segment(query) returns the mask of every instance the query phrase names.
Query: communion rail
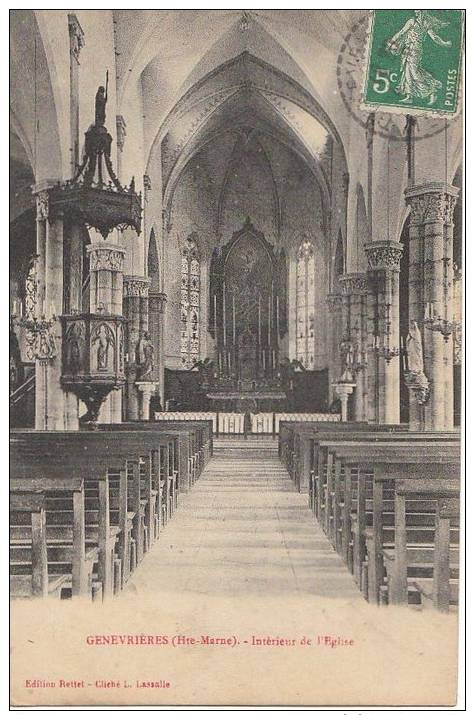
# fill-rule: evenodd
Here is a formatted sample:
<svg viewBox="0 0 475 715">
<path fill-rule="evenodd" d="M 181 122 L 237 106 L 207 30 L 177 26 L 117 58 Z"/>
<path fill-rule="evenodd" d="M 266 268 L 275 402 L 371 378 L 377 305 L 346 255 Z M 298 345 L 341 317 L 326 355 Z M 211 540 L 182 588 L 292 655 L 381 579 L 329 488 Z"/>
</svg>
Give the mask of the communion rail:
<svg viewBox="0 0 475 715">
<path fill-rule="evenodd" d="M 176 420 L 181 421 L 212 420 L 214 435 L 233 435 L 245 433 L 245 417 L 244 413 L 222 412 L 173 412 L 154 412 L 155 421 L 165 420 L 170 421 Z M 253 434 L 278 435 L 280 422 L 338 422 L 342 419 L 339 414 L 319 413 L 285 413 L 270 412 L 266 413 L 250 413 L 250 428 L 247 433 Z"/>
</svg>

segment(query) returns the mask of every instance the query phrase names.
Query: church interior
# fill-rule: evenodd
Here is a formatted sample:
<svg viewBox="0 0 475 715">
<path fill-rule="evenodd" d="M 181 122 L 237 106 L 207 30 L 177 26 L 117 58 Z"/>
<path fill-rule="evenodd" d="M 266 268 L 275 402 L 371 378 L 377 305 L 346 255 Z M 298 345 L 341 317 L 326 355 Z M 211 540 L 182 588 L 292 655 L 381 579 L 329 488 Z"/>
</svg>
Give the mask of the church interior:
<svg viewBox="0 0 475 715">
<path fill-rule="evenodd" d="M 450 612 L 457 609 L 462 355 L 463 151 L 462 120 L 362 111 L 357 97 L 368 11 L 358 10 L 14 10 L 10 18 L 10 448 L 10 583 L 12 597 L 107 600 L 134 586 L 139 593 L 159 588 L 157 574 L 179 593 L 197 587 L 208 593 L 261 592 L 263 580 L 284 592 L 298 592 Z M 260 513 L 268 528 L 251 549 L 244 519 L 235 522 L 237 505 L 255 521 Z M 199 535 L 201 575 L 190 585 L 184 564 Z M 263 558 L 271 550 L 280 569 Z M 220 540 L 218 567 L 212 545 Z M 233 553 L 235 567 L 226 566 L 227 553 Z M 178 545 L 173 559 L 167 543 Z"/>
</svg>

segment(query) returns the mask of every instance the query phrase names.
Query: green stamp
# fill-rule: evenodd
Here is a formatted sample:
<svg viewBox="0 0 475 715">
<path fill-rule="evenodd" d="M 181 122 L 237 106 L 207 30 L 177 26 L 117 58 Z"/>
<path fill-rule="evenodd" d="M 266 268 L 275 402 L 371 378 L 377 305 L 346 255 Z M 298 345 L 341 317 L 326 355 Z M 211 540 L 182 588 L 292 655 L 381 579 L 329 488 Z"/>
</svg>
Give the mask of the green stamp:
<svg viewBox="0 0 475 715">
<path fill-rule="evenodd" d="M 362 104 L 363 109 L 373 111 L 380 109 L 387 112 L 420 113 L 431 113 L 440 117 L 454 115 L 458 112 L 461 76 L 463 33 L 463 10 L 374 10 L 370 21 Z"/>
</svg>

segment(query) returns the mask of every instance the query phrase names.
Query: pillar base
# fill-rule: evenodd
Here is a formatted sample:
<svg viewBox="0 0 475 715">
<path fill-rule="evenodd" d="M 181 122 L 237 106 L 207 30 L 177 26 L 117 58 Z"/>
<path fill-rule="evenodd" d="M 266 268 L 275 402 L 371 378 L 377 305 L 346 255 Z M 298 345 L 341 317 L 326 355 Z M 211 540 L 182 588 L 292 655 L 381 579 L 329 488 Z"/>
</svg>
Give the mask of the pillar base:
<svg viewBox="0 0 475 715">
<path fill-rule="evenodd" d="M 356 386 L 356 382 L 351 382 L 344 380 L 343 380 L 332 383 L 332 387 L 336 390 L 335 391 L 341 402 L 341 421 L 344 422 L 348 421 L 348 399 L 351 394 Z"/>
<path fill-rule="evenodd" d="M 140 382 L 141 381 L 134 383 L 141 394 L 141 397 L 139 411 L 139 419 L 145 421 L 149 421 L 150 417 L 150 403 L 152 395 L 153 395 L 160 384 L 157 382 L 146 381 Z"/>
</svg>

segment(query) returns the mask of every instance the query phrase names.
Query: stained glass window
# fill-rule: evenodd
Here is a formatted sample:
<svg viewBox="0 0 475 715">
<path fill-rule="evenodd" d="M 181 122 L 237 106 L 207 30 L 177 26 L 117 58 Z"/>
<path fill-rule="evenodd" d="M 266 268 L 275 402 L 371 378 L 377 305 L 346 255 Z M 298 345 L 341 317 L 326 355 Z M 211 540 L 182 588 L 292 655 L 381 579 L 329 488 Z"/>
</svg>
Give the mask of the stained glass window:
<svg viewBox="0 0 475 715">
<path fill-rule="evenodd" d="M 200 264 L 197 246 L 193 238 L 189 237 L 183 250 L 182 255 L 181 288 L 181 362 L 183 367 L 190 368 L 199 359 L 200 347 Z"/>
<path fill-rule="evenodd" d="M 314 313 L 315 299 L 315 258 L 312 244 L 308 240 L 304 240 L 299 247 L 297 254 L 297 286 L 296 290 L 297 306 L 296 357 L 308 369 L 314 369 L 315 351 L 314 327 L 315 317 Z"/>
</svg>

